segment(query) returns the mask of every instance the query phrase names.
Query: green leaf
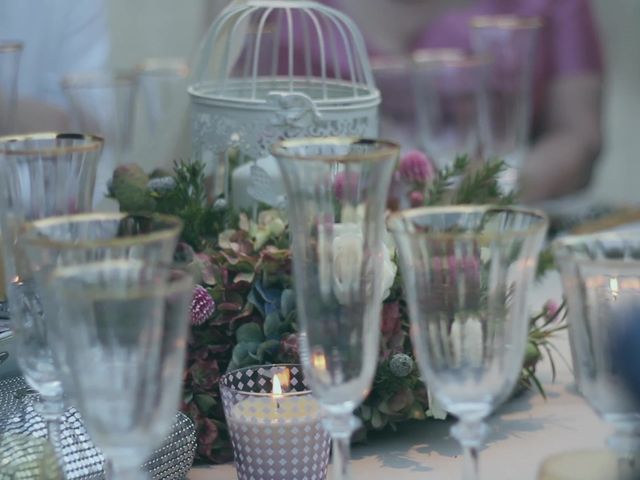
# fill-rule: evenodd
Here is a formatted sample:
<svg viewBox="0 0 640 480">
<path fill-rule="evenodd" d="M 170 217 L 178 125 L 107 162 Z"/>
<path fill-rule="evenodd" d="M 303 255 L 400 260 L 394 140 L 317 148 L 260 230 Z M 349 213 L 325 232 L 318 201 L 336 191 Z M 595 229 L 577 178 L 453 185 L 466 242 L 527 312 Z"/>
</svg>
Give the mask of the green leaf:
<svg viewBox="0 0 640 480">
<path fill-rule="evenodd" d="M 264 333 L 267 339 L 278 339 L 280 335 L 281 318 L 278 312 L 271 312 L 266 318 L 264 324 Z"/>
<path fill-rule="evenodd" d="M 236 332 L 236 339 L 239 344 L 247 342 L 261 343 L 264 339 L 264 336 L 260 327 L 257 323 L 248 323 L 239 327 Z"/>
<path fill-rule="evenodd" d="M 283 318 L 287 318 L 290 313 L 294 311 L 295 307 L 295 295 L 292 289 L 286 289 L 282 291 L 281 300 L 281 313 Z"/>
<path fill-rule="evenodd" d="M 260 343 L 256 342 L 251 342 L 247 343 L 239 343 L 234 347 L 232 355 L 232 361 L 239 367 L 247 366 L 252 364 L 251 358 L 251 354 L 256 352 L 259 347 Z"/>
<path fill-rule="evenodd" d="M 204 413 L 207 414 L 212 411 L 217 404 L 217 402 L 211 395 L 207 394 L 198 394 L 194 396 L 194 400 L 199 409 Z"/>
<path fill-rule="evenodd" d="M 280 342 L 277 340 L 266 340 L 259 346 L 258 351 L 258 355 L 261 355 L 262 360 L 266 357 L 272 359 L 276 356 L 279 350 L 280 346 Z"/>
</svg>

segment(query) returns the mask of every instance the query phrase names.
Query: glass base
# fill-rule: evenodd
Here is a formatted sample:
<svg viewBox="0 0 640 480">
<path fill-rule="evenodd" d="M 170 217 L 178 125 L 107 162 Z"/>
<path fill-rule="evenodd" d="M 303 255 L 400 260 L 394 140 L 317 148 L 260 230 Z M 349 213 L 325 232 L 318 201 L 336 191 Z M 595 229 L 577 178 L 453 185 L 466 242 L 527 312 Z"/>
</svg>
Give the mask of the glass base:
<svg viewBox="0 0 640 480">
<path fill-rule="evenodd" d="M 640 456 L 618 456 L 609 450 L 602 449 L 600 450 L 586 450 L 571 452 L 566 452 L 549 457 L 542 463 L 538 475 L 538 480 L 634 480 L 640 478 Z"/>
</svg>

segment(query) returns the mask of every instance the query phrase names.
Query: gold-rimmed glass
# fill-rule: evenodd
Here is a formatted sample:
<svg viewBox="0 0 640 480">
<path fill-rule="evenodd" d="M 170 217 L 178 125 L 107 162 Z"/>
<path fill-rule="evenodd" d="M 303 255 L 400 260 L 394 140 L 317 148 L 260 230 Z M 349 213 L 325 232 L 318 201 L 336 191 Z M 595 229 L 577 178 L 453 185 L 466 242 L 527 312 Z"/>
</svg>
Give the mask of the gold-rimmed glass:
<svg viewBox="0 0 640 480">
<path fill-rule="evenodd" d="M 531 286 L 548 225 L 545 215 L 537 211 L 514 208 L 482 206 L 452 206 L 414 209 L 392 214 L 387 223 L 398 249 L 405 296 L 409 312 L 412 343 L 422 375 L 434 396 L 447 411 L 460 420 L 451 430 L 462 446 L 465 454 L 464 480 L 477 479 L 477 457 L 488 428 L 484 420 L 511 393 L 522 367 L 528 332 L 527 294 Z"/>
<path fill-rule="evenodd" d="M 97 261 L 123 259 L 136 259 L 152 264 L 167 264 L 171 262 L 182 228 L 182 221 L 176 217 L 160 215 L 133 215 L 122 213 L 88 213 L 41 219 L 24 225 L 20 236 L 20 240 L 26 261 L 38 287 L 47 311 L 48 336 L 54 359 L 59 370 L 67 394 L 73 395 L 74 387 L 65 349 L 60 346 L 66 331 L 63 318 L 59 316 L 60 305 L 50 297 L 45 280 L 53 268 L 60 266 L 80 265 Z"/>
<path fill-rule="evenodd" d="M 0 40 L 0 135 L 5 135 L 8 133 L 16 131 L 16 116 L 18 93 L 18 83 L 19 67 L 23 46 L 22 42 L 10 40 Z"/>
<path fill-rule="evenodd" d="M 413 87 L 415 95 L 419 142 L 421 146 L 434 160 L 440 167 L 451 166 L 458 155 L 468 155 L 473 159 L 484 159 L 490 149 L 489 143 L 491 139 L 487 95 L 487 84 L 490 72 L 490 60 L 486 56 L 470 55 L 462 50 L 450 49 L 420 49 L 412 54 L 413 70 Z"/>
<path fill-rule="evenodd" d="M 524 17 L 512 15 L 489 15 L 473 17 L 470 24 L 472 49 L 475 54 L 484 55 L 491 59 L 491 70 L 487 85 L 488 108 L 491 137 L 488 154 L 491 158 L 502 157 L 511 168 L 503 177 L 503 185 L 509 189 L 514 186 L 528 146 L 532 119 L 533 94 L 532 90 L 538 37 L 542 24 L 541 19 L 534 17 Z"/>
<path fill-rule="evenodd" d="M 61 308 L 60 317 L 66 329 L 62 344 L 70 359 L 69 366 L 74 379 L 76 402 L 91 437 L 105 455 L 108 480 L 150 478 L 140 469 L 141 465 L 169 432 L 180 397 L 189 322 L 189 308 L 193 295 L 193 277 L 183 270 L 130 259 L 113 259 L 70 266 L 57 266 L 47 275 L 45 288 Z"/>
<path fill-rule="evenodd" d="M 352 412 L 366 397 L 374 377 L 378 354 L 384 274 L 389 272 L 390 257 L 383 244 L 384 214 L 389 185 L 399 153 L 399 147 L 391 142 L 345 137 L 290 139 L 276 144 L 270 149 L 279 164 L 285 184 L 291 237 L 301 356 L 304 372 L 314 396 L 327 414 L 323 421 L 333 440 L 334 479 L 339 480 L 349 478 L 349 445 L 352 431 L 358 425 Z"/>
<path fill-rule="evenodd" d="M 36 407 L 47 423 L 50 437 L 54 447 L 58 447 L 59 419 L 63 411 L 62 388 L 58 371 L 54 364 L 48 342 L 46 320 L 42 309 L 41 300 L 33 282 L 32 273 L 26 262 L 19 238 L 19 234 L 25 222 L 56 215 L 90 211 L 97 169 L 103 142 L 100 137 L 71 133 L 38 133 L 34 134 L 0 137 L 0 220 L 5 271 L 4 275 L 11 314 L 11 323 L 15 336 L 19 362 L 22 372 L 30 386 L 40 393 L 40 400 Z"/>
<path fill-rule="evenodd" d="M 560 271 L 565 295 L 567 299 L 569 335 L 575 380 L 579 390 L 589 404 L 600 417 L 613 427 L 613 433 L 608 439 L 608 446 L 619 462 L 619 467 L 633 472 L 635 479 L 640 473 L 640 407 L 627 387 L 624 372 L 631 367 L 622 364 L 617 349 L 623 338 L 634 331 L 637 312 L 640 307 L 640 233 L 632 231 L 621 231 L 567 236 L 555 240 L 553 244 L 554 256 Z"/>
<path fill-rule="evenodd" d="M 106 140 L 103 157 L 97 176 L 96 194 L 94 198 L 95 203 L 102 201 L 107 193 L 107 184 L 115 167 L 132 162 L 132 148 L 135 119 L 137 88 L 137 77 L 134 71 L 122 70 L 107 70 L 103 71 L 72 72 L 67 74 L 61 79 L 61 87 L 68 100 L 73 128 L 99 133 Z"/>
</svg>

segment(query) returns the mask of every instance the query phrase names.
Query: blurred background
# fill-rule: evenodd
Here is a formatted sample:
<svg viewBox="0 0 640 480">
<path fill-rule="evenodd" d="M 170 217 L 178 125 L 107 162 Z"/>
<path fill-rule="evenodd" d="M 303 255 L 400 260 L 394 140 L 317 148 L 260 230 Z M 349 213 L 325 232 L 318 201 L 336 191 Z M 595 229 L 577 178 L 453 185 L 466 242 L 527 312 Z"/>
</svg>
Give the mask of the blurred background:
<svg viewBox="0 0 640 480">
<path fill-rule="evenodd" d="M 606 78 L 605 83 L 604 122 L 605 143 L 590 188 L 576 197 L 578 203 L 583 203 L 585 198 L 600 203 L 640 203 L 640 189 L 637 184 L 640 178 L 640 137 L 637 124 L 640 117 L 640 56 L 637 51 L 640 44 L 640 0 L 591 0 L 592 8 L 599 30 L 604 53 Z M 130 69 L 153 58 L 174 58 L 188 66 L 196 54 L 198 45 L 215 15 L 228 3 L 223 0 L 108 0 L 107 5 L 108 26 L 112 43 L 109 55 L 110 69 Z M 135 124 L 130 154 L 133 161 L 139 163 L 146 169 L 158 163 L 157 136 L 149 119 L 150 106 L 144 102 L 144 91 L 138 91 L 142 101 L 136 102 Z M 188 141 L 185 130 L 182 142 L 168 142 L 175 145 L 175 151 L 166 153 L 162 162 L 166 164 L 171 157 L 188 155 Z M 186 128 L 188 97 L 186 92 L 171 109 L 181 110 Z M 149 151 L 150 143 L 156 143 L 156 153 Z M 571 207 L 574 203 L 563 201 Z"/>
<path fill-rule="evenodd" d="M 599 28 L 604 51 L 606 78 L 604 117 L 605 144 L 588 196 L 602 202 L 640 202 L 640 135 L 638 125 L 640 118 L 640 53 L 640 29 L 636 28 L 640 20 L 640 0 L 592 0 L 592 8 Z M 112 65 L 118 67 L 130 67 L 149 57 L 193 57 L 200 39 L 215 14 L 226 2 L 219 0 L 184 0 L 180 2 L 171 0 L 109 0 L 109 24 L 113 34 Z"/>
</svg>

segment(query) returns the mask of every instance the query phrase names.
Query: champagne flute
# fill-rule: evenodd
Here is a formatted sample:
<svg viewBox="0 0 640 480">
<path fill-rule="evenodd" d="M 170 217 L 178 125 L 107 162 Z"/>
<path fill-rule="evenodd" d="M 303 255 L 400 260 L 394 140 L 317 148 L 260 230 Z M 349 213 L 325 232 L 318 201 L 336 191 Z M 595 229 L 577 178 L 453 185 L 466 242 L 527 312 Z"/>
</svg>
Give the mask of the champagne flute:
<svg viewBox="0 0 640 480">
<path fill-rule="evenodd" d="M 504 187 L 511 190 L 515 185 L 530 139 L 532 116 L 534 71 L 538 37 L 542 24 L 538 17 L 522 17 L 510 15 L 489 15 L 473 17 L 471 21 L 471 41 L 474 54 L 488 56 L 491 60 L 491 70 L 486 89 L 491 138 L 487 154 L 492 157 L 502 157 L 510 168 L 503 175 L 501 180 Z"/>
<path fill-rule="evenodd" d="M 274 145 L 271 150 L 281 169 L 286 189 L 292 245 L 294 273 L 303 368 L 314 395 L 327 414 L 324 423 L 333 440 L 333 461 L 336 480 L 349 478 L 349 446 L 351 434 L 358 424 L 352 412 L 368 395 L 375 372 L 379 343 L 382 296 L 384 211 L 390 182 L 400 147 L 389 142 L 345 137 L 287 139 Z"/>
<path fill-rule="evenodd" d="M 422 49 L 413 53 L 413 84 L 416 103 L 417 120 L 421 146 L 435 161 L 439 167 L 451 166 L 459 155 L 467 153 L 474 159 L 484 160 L 490 148 L 491 137 L 487 101 L 487 82 L 489 74 L 490 63 L 487 58 L 479 56 L 471 56 L 460 50 L 450 49 Z"/>
<path fill-rule="evenodd" d="M 36 409 L 46 421 L 50 440 L 55 448 L 59 448 L 60 417 L 63 412 L 63 391 L 58 369 L 54 363 L 49 343 L 47 321 L 42 308 L 40 297 L 34 285 L 32 273 L 20 248 L 19 233 L 25 222 L 54 215 L 86 211 L 90 210 L 99 158 L 103 142 L 101 138 L 90 135 L 43 133 L 17 136 L 0 137 L 0 219 L 6 283 L 19 364 L 27 382 L 40 394 Z"/>
<path fill-rule="evenodd" d="M 444 408 L 460 420 L 451 430 L 464 449 L 464 480 L 478 478 L 478 451 L 488 430 L 485 420 L 498 404 L 509 396 L 518 378 L 524 358 L 528 329 L 527 293 L 531 285 L 548 224 L 546 217 L 541 213 L 523 209 L 481 206 L 451 206 L 414 209 L 392 215 L 387 222 L 399 250 L 401 271 L 411 324 L 411 338 L 421 372 L 432 393 Z"/>
</svg>

